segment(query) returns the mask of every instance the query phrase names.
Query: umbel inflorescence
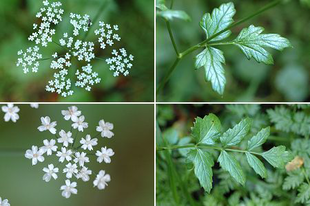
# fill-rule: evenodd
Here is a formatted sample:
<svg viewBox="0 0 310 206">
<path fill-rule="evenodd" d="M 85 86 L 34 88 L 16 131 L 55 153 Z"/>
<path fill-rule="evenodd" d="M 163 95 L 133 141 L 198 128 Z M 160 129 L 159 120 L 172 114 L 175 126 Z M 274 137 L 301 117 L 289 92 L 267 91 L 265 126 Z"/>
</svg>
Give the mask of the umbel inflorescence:
<svg viewBox="0 0 310 206">
<path fill-rule="evenodd" d="M 90 163 L 92 157 L 96 157 L 97 162 L 111 163 L 111 158 L 114 154 L 113 150 L 106 147 L 102 147 L 94 153 L 94 149 L 98 144 L 98 137 L 107 138 L 111 138 L 115 135 L 112 131 L 114 127 L 112 123 L 106 122 L 100 119 L 99 124 L 96 128 L 97 133 L 94 137 L 89 134 L 83 134 L 84 130 L 88 128 L 88 124 L 85 120 L 85 118 L 75 105 L 67 109 L 69 110 L 62 110 L 61 112 L 65 120 L 71 121 L 71 128 L 67 130 L 62 129 L 56 130 L 57 122 L 51 120 L 49 116 L 41 117 L 42 125 L 37 128 L 41 132 L 48 132 L 52 134 L 53 138 L 43 140 L 43 144 L 41 147 L 35 146 L 25 152 L 25 157 L 32 160 L 32 165 L 35 165 L 40 162 L 44 162 L 48 156 L 53 156 L 59 161 L 48 164 L 43 169 L 43 180 L 49 183 L 52 179 L 56 180 L 59 174 L 63 173 L 65 177 L 65 184 L 60 187 L 62 194 L 65 198 L 69 198 L 73 194 L 77 194 L 77 184 L 76 180 L 81 180 L 85 182 L 90 181 L 91 175 L 93 175 L 93 171 L 87 167 L 87 163 Z M 110 175 L 103 170 L 100 170 L 93 181 L 93 185 L 100 190 L 103 190 L 111 180 Z M 62 166 L 62 171 L 60 168 Z"/>
<path fill-rule="evenodd" d="M 56 34 L 56 26 L 63 21 L 65 13 L 60 2 L 55 2 L 51 3 L 47 0 L 43 0 L 43 6 L 35 16 L 39 19 L 38 23 L 33 24 L 33 33 L 29 36 L 28 40 L 34 42 L 36 45 L 25 50 L 20 50 L 18 53 L 19 57 L 16 65 L 22 67 L 25 74 L 31 72 L 37 73 L 40 66 L 40 62 L 44 60 L 51 60 L 50 68 L 55 70 L 54 77 L 46 86 L 46 91 L 51 92 L 55 92 L 65 97 L 73 95 L 73 87 L 79 87 L 91 92 L 92 86 L 101 82 L 101 78 L 99 77 L 98 73 L 94 71 L 91 62 L 96 59 L 95 50 L 96 48 L 104 50 L 108 47 L 114 46 L 116 42 L 122 41 L 118 33 L 119 29 L 118 25 L 111 25 L 99 20 L 98 28 L 94 32 L 98 38 L 97 42 L 85 41 L 85 38 L 93 24 L 89 15 L 83 15 L 70 13 L 69 17 L 70 19 L 71 31 L 62 33 L 62 38 L 57 40 L 52 37 Z M 126 48 L 112 49 L 111 57 L 106 59 L 106 63 L 109 65 L 109 69 L 113 72 L 114 77 L 121 75 L 127 76 L 133 65 L 134 56 L 127 53 Z M 41 51 L 43 47 L 48 47 L 51 44 L 55 44 L 63 48 L 65 52 L 61 53 L 55 52 L 48 57 L 43 57 Z M 77 61 L 85 65 L 80 68 L 76 68 L 72 62 Z M 74 81 L 68 76 L 75 76 Z"/>
</svg>

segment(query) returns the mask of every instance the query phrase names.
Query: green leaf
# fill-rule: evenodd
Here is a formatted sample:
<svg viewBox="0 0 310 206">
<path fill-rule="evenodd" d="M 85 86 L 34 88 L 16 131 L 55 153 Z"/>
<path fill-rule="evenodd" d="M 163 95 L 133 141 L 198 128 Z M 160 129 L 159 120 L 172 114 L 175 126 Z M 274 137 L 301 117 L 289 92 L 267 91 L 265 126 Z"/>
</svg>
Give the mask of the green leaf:
<svg viewBox="0 0 310 206">
<path fill-rule="evenodd" d="M 277 146 L 279 147 L 274 147 L 271 149 L 263 153 L 262 154 L 262 155 L 273 167 L 278 168 L 284 168 L 285 164 L 289 161 L 290 157 L 290 153 L 285 150 L 286 149 L 285 146 Z"/>
<path fill-rule="evenodd" d="M 218 119 L 216 115 L 212 114 L 209 114 L 203 118 L 197 117 L 195 123 L 194 121 L 194 126 L 192 129 L 192 135 L 196 141 L 197 143 L 201 143 L 210 145 L 214 145 L 216 140 L 217 140 L 220 135 L 221 128 L 221 124 L 219 119 Z"/>
<path fill-rule="evenodd" d="M 239 183 L 243 185 L 245 184 L 245 176 L 238 161 L 232 156 L 227 153 L 226 151 L 222 151 L 218 159 L 218 161 L 223 169 L 229 172 L 232 177 Z"/>
<path fill-rule="evenodd" d="M 173 20 L 174 18 L 183 20 L 188 21 L 192 20 L 191 19 L 187 13 L 183 11 L 176 10 L 172 10 L 166 9 L 168 10 L 164 10 L 157 12 L 157 15 L 162 17 L 167 20 Z"/>
<path fill-rule="evenodd" d="M 306 183 L 304 183 L 299 187 L 298 192 L 299 192 L 295 201 L 297 203 L 306 203 L 310 198 L 310 185 Z"/>
<path fill-rule="evenodd" d="M 265 128 L 260 131 L 253 137 L 248 141 L 248 150 L 251 151 L 256 148 L 260 146 L 265 143 L 267 139 L 270 134 L 270 127 L 266 127 L 268 128 Z"/>
<path fill-rule="evenodd" d="M 198 150 L 191 150 L 188 154 L 188 159 L 192 161 L 194 165 L 194 172 L 199 181 L 201 186 L 203 187 L 205 191 L 210 192 L 212 188 L 212 178 L 213 174 L 212 169 L 214 162 L 212 156 L 207 152 L 200 149 L 196 149 Z"/>
<path fill-rule="evenodd" d="M 205 31 L 207 39 L 216 34 L 224 30 L 233 23 L 233 21 L 232 17 L 235 15 L 236 11 L 234 8 L 234 4 L 230 2 L 231 3 L 223 4 L 218 8 L 215 8 L 212 12 L 212 16 L 208 13 L 204 15 L 200 23 L 201 28 Z M 231 33 L 232 32 L 228 30 L 211 40 L 214 41 L 218 41 L 227 38 Z"/>
<path fill-rule="evenodd" d="M 293 171 L 288 174 L 290 176 L 288 176 L 284 179 L 283 188 L 284 190 L 288 190 L 297 188 L 300 184 L 304 182 L 304 176 L 302 172 L 301 172 L 300 169 Z"/>
<path fill-rule="evenodd" d="M 224 147 L 225 146 L 232 146 L 236 145 L 242 141 L 242 140 L 250 130 L 251 122 L 249 118 L 245 118 L 247 119 L 244 119 L 239 123 L 233 127 L 233 128 L 226 131 L 220 139 Z"/>
<path fill-rule="evenodd" d="M 291 45 L 289 41 L 285 38 L 284 38 L 277 34 L 261 34 L 264 30 L 264 28 L 251 25 L 251 26 L 242 30 L 239 35 L 233 42 L 233 44 L 237 45 L 243 52 L 246 56 L 249 59 L 253 57 L 256 61 L 260 63 L 261 62 L 268 64 L 273 64 L 273 60 L 272 55 L 263 48 L 264 47 L 269 47 L 278 50 L 282 50 L 287 47 L 291 47 Z"/>
<path fill-rule="evenodd" d="M 255 172 L 261 176 L 262 178 L 266 178 L 267 174 L 267 173 L 266 169 L 261 161 L 255 156 L 248 152 L 246 152 L 247 162 L 248 160 L 249 165 L 253 168 Z"/>
<path fill-rule="evenodd" d="M 206 47 L 206 49 L 196 56 L 195 65 L 196 68 L 198 69 L 202 67 L 204 67 L 205 71 L 205 77 L 206 81 L 210 81 L 212 85 L 213 90 L 219 93 L 219 94 L 223 94 L 226 82 L 226 79 L 224 75 L 224 69 L 222 65 L 225 61 L 222 51 L 212 47 Z"/>
<path fill-rule="evenodd" d="M 156 0 L 156 8 L 163 11 L 168 10 L 168 9 L 165 4 L 165 0 Z"/>
</svg>

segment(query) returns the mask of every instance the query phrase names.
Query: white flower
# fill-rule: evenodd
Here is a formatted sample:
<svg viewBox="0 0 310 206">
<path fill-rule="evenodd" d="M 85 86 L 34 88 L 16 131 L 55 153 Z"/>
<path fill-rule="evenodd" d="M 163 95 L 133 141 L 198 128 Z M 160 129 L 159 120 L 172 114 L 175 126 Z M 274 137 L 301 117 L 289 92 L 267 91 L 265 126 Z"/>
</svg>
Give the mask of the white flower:
<svg viewBox="0 0 310 206">
<path fill-rule="evenodd" d="M 64 147 L 62 147 L 60 152 L 59 150 L 56 155 L 57 156 L 59 157 L 59 162 L 64 162 L 64 160 L 71 161 L 72 159 L 71 154 L 72 156 L 72 151 L 70 150 L 66 151 L 68 150 Z"/>
<path fill-rule="evenodd" d="M 81 115 L 81 111 L 78 111 L 78 108 L 75 106 L 71 106 L 73 107 L 68 107 L 68 110 L 62 110 L 61 112 L 63 116 L 64 114 L 64 119 L 67 120 L 71 119 L 72 121 L 75 120 Z"/>
<path fill-rule="evenodd" d="M 59 137 L 57 141 L 59 142 L 57 143 L 63 143 L 63 146 L 68 147 L 69 143 L 72 144 L 73 142 L 72 133 L 70 131 L 66 133 L 64 130 L 62 130 L 59 132 L 60 138 Z"/>
<path fill-rule="evenodd" d="M 49 141 L 46 139 L 43 141 L 44 145 L 42 148 L 42 149 L 44 153 L 46 152 L 49 157 L 50 154 L 51 156 L 53 151 L 56 152 L 58 147 L 54 144 L 56 144 L 56 140 L 52 139 Z"/>
<path fill-rule="evenodd" d="M 44 160 L 44 157 L 42 156 L 44 152 L 43 151 L 42 149 L 38 149 L 38 147 L 36 146 L 32 146 L 32 150 L 30 150 L 30 149 L 26 151 L 25 156 L 26 158 L 31 159 L 32 159 L 32 165 L 36 165 L 38 161 L 41 162 L 45 161 Z"/>
<path fill-rule="evenodd" d="M 40 64 L 39 60 L 42 59 L 42 54 L 39 53 L 39 47 L 37 46 L 33 47 L 29 47 L 26 51 L 27 52 L 22 51 L 22 50 L 18 52 L 18 56 L 22 56 L 17 60 L 17 67 L 21 66 L 23 69 L 23 71 L 25 74 L 29 72 L 30 70 L 35 73 L 38 72 L 38 67 L 39 69 Z"/>
<path fill-rule="evenodd" d="M 10 206 L 10 205 L 7 199 L 2 200 L 1 196 L 0 199 L 0 206 Z"/>
<path fill-rule="evenodd" d="M 55 168 L 53 164 L 49 164 L 47 169 L 46 167 L 42 169 L 44 170 L 43 171 L 47 174 L 44 174 L 43 179 L 44 181 L 48 182 L 52 179 L 50 178 L 54 178 L 56 180 L 58 177 L 56 173 L 60 172 L 59 171 L 59 169 L 57 168 Z"/>
<path fill-rule="evenodd" d="M 2 111 L 6 113 L 4 117 L 5 122 L 7 122 L 11 120 L 14 122 L 16 122 L 19 118 L 18 112 L 21 110 L 16 106 L 13 105 L 15 104 L 11 104 L 11 103 L 6 106 L 2 106 Z"/>
<path fill-rule="evenodd" d="M 104 120 L 100 120 L 99 122 L 99 126 L 97 126 L 96 131 L 101 132 L 101 136 L 104 137 L 110 138 L 114 136 L 114 133 L 111 131 L 113 128 L 114 127 L 112 123 L 106 122 L 106 124 Z"/>
<path fill-rule="evenodd" d="M 92 172 L 90 169 L 89 171 L 87 167 L 82 167 L 82 168 L 78 174 L 77 173 L 77 178 L 80 179 L 81 179 L 85 182 L 89 181 L 90 179 L 89 175 L 93 174 L 92 173 Z"/>
<path fill-rule="evenodd" d="M 112 71 L 114 71 L 114 77 L 120 76 L 119 75 L 120 73 L 124 75 L 124 76 L 128 76 L 129 75 L 129 71 L 132 67 L 133 65 L 132 63 L 134 59 L 134 56 L 130 54 L 131 55 L 128 55 L 126 50 L 123 48 L 118 51 L 114 50 L 113 49 L 112 54 L 114 57 L 106 59 L 106 63 L 111 66 L 110 67 L 109 69 Z"/>
<path fill-rule="evenodd" d="M 82 144 L 82 148 L 85 150 L 87 149 L 91 151 L 93 150 L 93 146 L 95 146 L 99 143 L 97 143 L 98 139 L 97 138 L 91 139 L 91 136 L 90 135 L 86 135 L 85 140 L 83 137 L 80 142 Z"/>
<path fill-rule="evenodd" d="M 97 176 L 93 183 L 95 188 L 97 186 L 99 190 L 101 190 L 105 189 L 106 185 L 107 186 L 109 185 L 106 183 L 111 181 L 110 175 L 109 174 L 105 174 L 105 172 L 106 171 L 102 170 L 97 174 Z"/>
<path fill-rule="evenodd" d="M 38 127 L 38 129 L 40 132 L 48 130 L 53 134 L 56 134 L 56 130 L 55 127 L 57 124 L 57 122 L 56 121 L 52 122 L 51 123 L 50 117 L 46 116 L 47 117 L 41 117 L 41 119 L 42 125 Z"/>
<path fill-rule="evenodd" d="M 87 157 L 85 152 L 81 152 L 80 154 L 80 152 L 76 152 L 75 155 L 76 158 L 74 160 L 75 163 L 79 163 L 80 166 L 84 166 L 84 163 L 88 163 L 89 162 L 89 158 Z"/>
<path fill-rule="evenodd" d="M 96 153 L 96 156 L 98 156 L 97 161 L 100 163 L 102 163 L 103 160 L 105 163 L 111 163 L 111 159 L 110 156 L 111 158 L 114 154 L 114 151 L 111 149 L 107 149 L 107 147 L 102 147 L 100 152 L 99 149 Z"/>
<path fill-rule="evenodd" d="M 72 182 L 71 184 L 70 180 L 66 180 L 65 183 L 65 185 L 61 186 L 60 190 L 63 190 L 62 195 L 63 197 L 68 198 L 71 196 L 71 192 L 73 194 L 77 194 L 77 188 L 76 190 L 77 184 L 76 182 Z"/>
<path fill-rule="evenodd" d="M 29 105 L 32 106 L 30 107 L 37 109 L 39 108 L 39 104 L 37 103 L 33 103 Z"/>
<path fill-rule="evenodd" d="M 78 173 L 77 166 L 76 164 L 69 163 L 65 166 L 67 167 L 63 169 L 63 173 L 66 173 L 66 177 L 69 179 L 72 178 L 73 175 Z"/>
<path fill-rule="evenodd" d="M 79 118 L 73 120 L 74 124 L 73 122 L 72 127 L 75 129 L 79 129 L 77 130 L 83 132 L 84 130 L 84 128 L 88 128 L 88 123 L 84 122 L 85 118 L 84 116 L 82 116 L 78 117 Z"/>
</svg>

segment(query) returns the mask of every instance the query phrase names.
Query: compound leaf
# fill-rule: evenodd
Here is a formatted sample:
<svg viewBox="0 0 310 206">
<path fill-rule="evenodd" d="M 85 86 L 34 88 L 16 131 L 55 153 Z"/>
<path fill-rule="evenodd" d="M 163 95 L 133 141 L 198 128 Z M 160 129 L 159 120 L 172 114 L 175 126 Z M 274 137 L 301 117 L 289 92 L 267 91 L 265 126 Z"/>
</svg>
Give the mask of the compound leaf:
<svg viewBox="0 0 310 206">
<path fill-rule="evenodd" d="M 232 2 L 226 4 L 222 4 L 219 8 L 215 8 L 212 12 L 212 14 L 206 13 L 203 17 L 200 23 L 201 28 L 205 31 L 207 39 L 220 32 L 224 30 L 230 25 L 233 23 L 233 19 L 232 19 L 236 12 L 234 5 Z M 212 40 L 212 41 L 216 41 L 221 40 L 226 38 L 231 34 L 231 30 L 228 30 L 219 35 L 213 39 Z"/>
<path fill-rule="evenodd" d="M 210 81 L 212 85 L 213 90 L 219 93 L 219 94 L 223 94 L 226 82 L 226 79 L 224 75 L 224 69 L 222 65 L 225 61 L 222 51 L 212 47 L 206 47 L 206 49 L 204 50 L 196 56 L 195 67 L 198 69 L 202 67 L 204 67 L 205 71 L 205 77 L 206 81 Z"/>
<path fill-rule="evenodd" d="M 262 62 L 266 64 L 273 64 L 273 60 L 272 55 L 263 48 L 264 47 L 269 47 L 280 51 L 284 49 L 284 48 L 291 47 L 290 41 L 286 39 L 277 34 L 261 34 L 264 30 L 264 28 L 251 25 L 247 28 L 244 28 L 233 42 L 233 44 L 237 45 L 243 52 L 246 56 L 249 59 L 253 57 L 258 63 Z"/>
<path fill-rule="evenodd" d="M 212 178 L 213 174 L 212 169 L 214 162 L 212 156 L 207 152 L 200 149 L 196 149 L 198 150 L 191 150 L 188 154 L 188 159 L 193 162 L 194 166 L 194 172 L 199 181 L 201 186 L 203 187 L 205 191 L 210 192 L 212 188 Z"/>
<path fill-rule="evenodd" d="M 248 152 L 246 152 L 246 154 L 247 160 L 249 164 L 257 174 L 259 174 L 262 178 L 266 178 L 267 174 L 267 173 L 266 169 L 261 161 L 255 156 Z"/>
<path fill-rule="evenodd" d="M 266 127 L 268 128 L 265 128 L 260 131 L 248 141 L 248 150 L 250 151 L 260 146 L 265 143 L 270 133 L 270 127 Z"/>
<path fill-rule="evenodd" d="M 290 171 L 289 176 L 287 176 L 284 180 L 283 188 L 284 190 L 288 190 L 297 188 L 300 184 L 304 182 L 304 175 L 300 170 L 296 170 L 296 171 L 291 172 Z"/>
<path fill-rule="evenodd" d="M 278 168 L 283 168 L 287 162 L 291 159 L 291 156 L 289 152 L 284 149 L 286 149 L 285 146 L 276 146 L 278 147 L 273 147 L 273 148 L 263 153 L 262 154 L 263 158 L 267 160 L 273 167 Z"/>
<path fill-rule="evenodd" d="M 245 184 L 245 176 L 238 161 L 232 156 L 227 153 L 226 151 L 222 151 L 218 159 L 218 161 L 223 169 L 229 172 L 232 177 L 239 183 L 243 185 Z"/>
<path fill-rule="evenodd" d="M 295 201 L 297 203 L 306 203 L 310 198 L 310 185 L 305 183 L 304 183 L 299 187 L 298 192 L 299 192 Z"/>
<path fill-rule="evenodd" d="M 195 123 L 194 121 L 194 126 L 192 129 L 192 135 L 196 141 L 197 143 L 201 143 L 210 145 L 214 145 L 216 140 L 217 140 L 220 135 L 221 128 L 221 124 L 219 119 L 213 114 L 209 114 L 203 118 L 197 117 Z"/>
<path fill-rule="evenodd" d="M 249 118 L 245 118 L 247 119 L 244 119 L 239 123 L 233 127 L 233 128 L 226 131 L 220 139 L 224 147 L 225 146 L 232 146 L 236 145 L 242 141 L 242 140 L 250 130 L 251 122 Z"/>
</svg>

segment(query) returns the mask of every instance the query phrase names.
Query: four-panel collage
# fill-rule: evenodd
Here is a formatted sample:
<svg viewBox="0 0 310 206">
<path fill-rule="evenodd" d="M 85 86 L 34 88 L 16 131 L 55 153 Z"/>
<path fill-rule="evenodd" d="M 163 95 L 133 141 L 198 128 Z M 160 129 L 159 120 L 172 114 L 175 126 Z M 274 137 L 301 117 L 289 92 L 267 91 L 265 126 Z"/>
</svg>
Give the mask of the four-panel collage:
<svg viewBox="0 0 310 206">
<path fill-rule="evenodd" d="M 171 206 L 310 206 L 310 65 L 309 61 L 310 43 L 310 0 L 304 0 L 190 0 L 0 0 L 0 103 L 2 118 L 0 125 L 0 206 Z"/>
</svg>

